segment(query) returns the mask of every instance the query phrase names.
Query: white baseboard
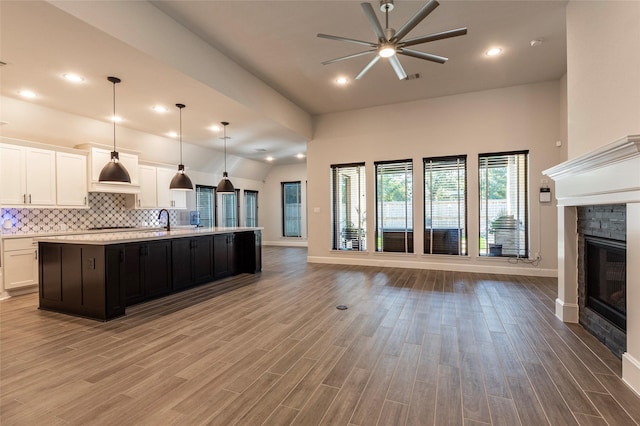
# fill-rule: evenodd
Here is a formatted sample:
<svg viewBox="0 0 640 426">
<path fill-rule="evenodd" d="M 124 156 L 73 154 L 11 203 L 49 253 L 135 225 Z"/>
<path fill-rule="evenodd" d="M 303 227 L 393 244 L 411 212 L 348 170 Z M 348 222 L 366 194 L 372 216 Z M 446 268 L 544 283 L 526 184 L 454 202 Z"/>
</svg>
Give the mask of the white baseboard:
<svg viewBox="0 0 640 426">
<path fill-rule="evenodd" d="M 267 246 L 274 246 L 295 247 L 308 247 L 308 241 L 306 240 L 279 240 L 277 241 L 263 241 L 262 245 Z"/>
<path fill-rule="evenodd" d="M 579 323 L 579 306 L 576 304 L 565 303 L 565 302 L 558 298 L 557 298 L 555 302 L 555 313 L 557 318 L 564 322 L 569 323 Z"/>
<path fill-rule="evenodd" d="M 640 397 L 640 361 L 632 356 L 627 352 L 625 352 L 622 357 L 622 380 Z"/>
<path fill-rule="evenodd" d="M 487 273 L 510 275 L 534 276 L 547 277 L 557 277 L 557 269 L 530 268 L 515 266 L 503 266 L 494 264 L 464 263 L 466 264 L 459 263 L 436 261 L 430 262 L 411 260 L 384 258 L 380 256 L 370 257 L 364 258 L 356 256 L 351 257 L 323 256 L 308 256 L 307 261 L 310 263 L 316 263 L 350 265 L 367 266 L 392 267 L 415 269 L 423 269 Z"/>
</svg>

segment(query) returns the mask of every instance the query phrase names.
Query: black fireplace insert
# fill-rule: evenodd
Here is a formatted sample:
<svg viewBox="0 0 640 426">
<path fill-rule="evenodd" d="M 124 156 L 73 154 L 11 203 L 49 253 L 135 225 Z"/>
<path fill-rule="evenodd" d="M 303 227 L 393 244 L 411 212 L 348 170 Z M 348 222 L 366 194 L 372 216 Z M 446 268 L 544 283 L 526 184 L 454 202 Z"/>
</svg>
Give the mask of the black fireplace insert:
<svg viewBox="0 0 640 426">
<path fill-rule="evenodd" d="M 586 305 L 594 311 L 598 313 L 622 330 L 626 332 L 626 243 L 621 241 L 585 236 L 586 258 Z"/>
</svg>

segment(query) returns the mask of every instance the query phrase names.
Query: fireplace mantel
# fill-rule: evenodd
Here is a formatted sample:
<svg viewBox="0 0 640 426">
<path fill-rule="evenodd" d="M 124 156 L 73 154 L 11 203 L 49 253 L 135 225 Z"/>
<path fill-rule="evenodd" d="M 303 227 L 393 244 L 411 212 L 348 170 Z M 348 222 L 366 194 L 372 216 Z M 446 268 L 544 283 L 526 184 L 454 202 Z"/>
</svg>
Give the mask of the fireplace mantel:
<svg viewBox="0 0 640 426">
<path fill-rule="evenodd" d="M 630 135 L 593 151 L 562 163 L 542 172 L 556 182 L 556 197 L 558 205 L 571 206 L 597 204 L 639 202 L 640 198 L 640 135 Z"/>
<path fill-rule="evenodd" d="M 640 395 L 640 309 L 632 302 L 640 299 L 640 218 L 640 135 L 630 135 L 543 171 L 543 173 L 554 180 L 558 211 L 558 297 L 556 301 L 556 316 L 566 322 L 578 322 L 577 239 L 578 241 L 576 206 L 611 204 L 625 204 L 627 221 L 627 302 L 627 330 L 627 351 L 622 355 L 623 380 Z"/>
</svg>

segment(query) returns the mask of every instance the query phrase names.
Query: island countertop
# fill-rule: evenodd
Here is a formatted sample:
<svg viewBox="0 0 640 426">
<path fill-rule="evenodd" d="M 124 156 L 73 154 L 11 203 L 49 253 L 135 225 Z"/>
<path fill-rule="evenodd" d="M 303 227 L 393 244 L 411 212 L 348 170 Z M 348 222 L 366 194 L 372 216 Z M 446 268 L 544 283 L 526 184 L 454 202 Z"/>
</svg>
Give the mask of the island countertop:
<svg viewBox="0 0 640 426">
<path fill-rule="evenodd" d="M 163 229 L 127 231 L 121 232 L 106 232 L 52 236 L 46 237 L 36 237 L 35 240 L 39 242 L 92 245 L 108 245 L 135 242 L 140 242 L 206 235 L 221 234 L 255 231 L 264 229 L 260 227 L 217 227 L 195 228 L 176 228 L 169 231 Z"/>
</svg>

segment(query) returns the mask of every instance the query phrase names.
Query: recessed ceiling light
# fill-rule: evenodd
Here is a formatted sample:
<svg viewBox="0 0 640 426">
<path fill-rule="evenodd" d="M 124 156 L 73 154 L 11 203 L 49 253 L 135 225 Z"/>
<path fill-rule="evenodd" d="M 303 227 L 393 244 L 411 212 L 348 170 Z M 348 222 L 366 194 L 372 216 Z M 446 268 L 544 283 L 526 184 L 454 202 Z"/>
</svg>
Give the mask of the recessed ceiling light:
<svg viewBox="0 0 640 426">
<path fill-rule="evenodd" d="M 349 80 L 345 77 L 341 76 L 342 77 L 339 77 L 335 80 L 338 85 L 345 85 L 347 84 Z"/>
<path fill-rule="evenodd" d="M 176 132 L 172 131 L 170 132 L 168 132 L 167 135 L 168 136 L 172 138 L 174 138 L 178 136 L 178 134 Z"/>
<path fill-rule="evenodd" d="M 299 154 L 296 154 L 296 157 L 300 159 L 304 158 L 305 156 L 305 155 L 301 153 L 297 153 Z"/>
<path fill-rule="evenodd" d="M 62 77 L 71 82 L 77 83 L 82 82 L 85 80 L 82 76 L 76 74 L 70 73 L 65 73 Z"/>
<path fill-rule="evenodd" d="M 494 47 L 486 51 L 485 54 L 488 56 L 495 56 L 499 55 L 502 51 L 502 49 L 498 47 Z"/>
<path fill-rule="evenodd" d="M 274 158 L 275 157 L 269 156 L 265 158 L 267 162 L 268 161 L 271 162 L 272 160 L 273 162 Z"/>
<path fill-rule="evenodd" d="M 165 113 L 169 111 L 168 108 L 161 105 L 156 105 L 152 107 L 152 110 L 158 113 Z"/>
<path fill-rule="evenodd" d="M 114 116 L 110 117 L 110 120 L 117 123 L 122 121 L 123 120 L 122 117 L 118 116 Z"/>
<path fill-rule="evenodd" d="M 221 130 L 219 125 L 213 125 L 209 127 L 210 130 L 215 132 L 219 132 Z"/>
<path fill-rule="evenodd" d="M 23 97 L 31 99 L 36 98 L 37 95 L 33 91 L 24 89 L 18 92 L 19 95 Z"/>
</svg>

